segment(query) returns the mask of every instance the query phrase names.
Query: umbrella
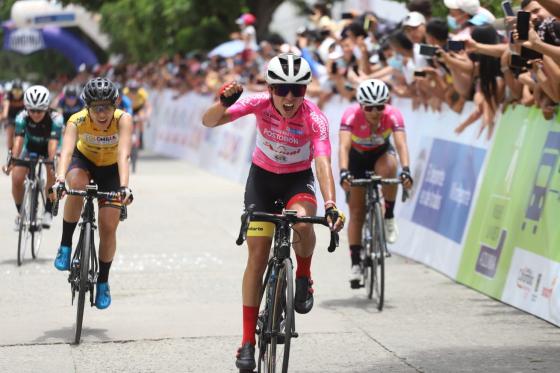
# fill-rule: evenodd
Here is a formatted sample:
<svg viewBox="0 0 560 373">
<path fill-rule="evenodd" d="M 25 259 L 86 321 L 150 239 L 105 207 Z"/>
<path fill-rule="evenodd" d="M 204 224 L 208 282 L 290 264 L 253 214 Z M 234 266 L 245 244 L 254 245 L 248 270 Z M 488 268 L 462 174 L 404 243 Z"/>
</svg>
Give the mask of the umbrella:
<svg viewBox="0 0 560 373">
<path fill-rule="evenodd" d="M 234 56 L 237 54 L 242 52 L 245 48 L 245 43 L 240 40 L 230 40 L 232 41 L 225 42 L 219 45 L 209 52 L 209 57 L 214 57 L 212 56 L 218 55 L 226 58 Z"/>
</svg>

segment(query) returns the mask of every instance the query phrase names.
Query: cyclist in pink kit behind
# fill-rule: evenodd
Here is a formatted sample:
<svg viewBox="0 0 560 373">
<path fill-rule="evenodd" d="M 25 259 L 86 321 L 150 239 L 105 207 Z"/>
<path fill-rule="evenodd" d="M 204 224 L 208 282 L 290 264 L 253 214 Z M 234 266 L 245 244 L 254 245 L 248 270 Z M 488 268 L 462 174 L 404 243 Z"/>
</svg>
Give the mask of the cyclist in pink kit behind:
<svg viewBox="0 0 560 373">
<path fill-rule="evenodd" d="M 266 80 L 269 86 L 267 93 L 251 95 L 238 100 L 243 90 L 242 86 L 235 82 L 225 83 L 220 92 L 220 102 L 213 104 L 203 115 L 203 124 L 209 128 L 227 123 L 245 115 L 254 114 L 257 121 L 257 139 L 245 191 L 244 202 L 246 208 L 250 205 L 255 205 L 255 211 L 279 213 L 274 201 L 281 199 L 287 209 L 297 210 L 299 215 L 316 215 L 317 207 L 314 176 L 310 166 L 314 159 L 320 191 L 325 201 L 326 218 L 330 221 L 332 230 L 338 231 L 343 228 L 344 217 L 336 208 L 334 183 L 330 161 L 331 149 L 329 138 L 328 120 L 316 105 L 304 98 L 307 86 L 311 80 L 311 70 L 308 63 L 302 58 L 293 54 L 282 54 L 270 60 L 266 73 Z M 274 228 L 271 223 L 251 222 L 248 232 L 248 259 L 242 283 L 243 313 L 243 334 L 241 346 L 238 351 L 236 365 L 242 371 L 252 371 L 255 367 L 255 335 L 262 278 L 268 261 Z M 310 266 L 315 243 L 315 235 L 311 224 L 297 224 L 294 229 L 299 240 L 293 243 L 297 264 L 294 309 L 299 313 L 308 313 L 313 305 L 313 293 Z"/>
</svg>

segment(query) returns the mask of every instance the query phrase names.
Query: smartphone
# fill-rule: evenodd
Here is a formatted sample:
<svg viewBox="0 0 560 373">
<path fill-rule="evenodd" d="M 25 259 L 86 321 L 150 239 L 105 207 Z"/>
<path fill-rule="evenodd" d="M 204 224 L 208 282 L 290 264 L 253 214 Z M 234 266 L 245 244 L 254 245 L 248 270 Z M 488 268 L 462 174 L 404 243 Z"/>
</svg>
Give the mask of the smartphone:
<svg viewBox="0 0 560 373">
<path fill-rule="evenodd" d="M 344 19 L 353 19 L 354 17 L 352 13 L 348 12 L 345 12 L 341 14 L 341 18 Z"/>
<path fill-rule="evenodd" d="M 417 77 L 426 77 L 426 71 L 418 70 L 416 71 L 414 71 L 414 76 Z"/>
<path fill-rule="evenodd" d="M 530 17 L 531 13 L 523 11 L 519 11 L 517 14 L 517 21 L 516 25 L 519 38 L 517 39 L 522 40 L 528 40 L 528 33 L 529 29 Z"/>
<path fill-rule="evenodd" d="M 528 67 L 527 60 L 517 54 L 512 54 L 511 57 L 510 62 L 510 66 L 515 68 L 519 68 L 519 69 Z"/>
<path fill-rule="evenodd" d="M 447 47 L 449 51 L 457 52 L 461 51 L 465 49 L 465 41 L 449 40 L 447 42 Z"/>
<path fill-rule="evenodd" d="M 524 59 L 529 60 L 539 59 L 543 59 L 543 54 L 536 51 L 532 49 L 523 46 L 522 45 L 520 54 Z"/>
<path fill-rule="evenodd" d="M 438 48 L 434 46 L 426 44 L 420 44 L 420 48 L 419 52 L 421 55 L 431 57 L 435 55 Z"/>
<path fill-rule="evenodd" d="M 338 72 L 338 66 L 337 61 L 333 61 L 331 67 L 331 74 L 336 75 Z"/>
<path fill-rule="evenodd" d="M 511 2 L 508 0 L 504 1 L 502 1 L 501 5 L 505 16 L 510 17 L 514 17 L 515 15 L 514 11 L 513 10 Z"/>
</svg>

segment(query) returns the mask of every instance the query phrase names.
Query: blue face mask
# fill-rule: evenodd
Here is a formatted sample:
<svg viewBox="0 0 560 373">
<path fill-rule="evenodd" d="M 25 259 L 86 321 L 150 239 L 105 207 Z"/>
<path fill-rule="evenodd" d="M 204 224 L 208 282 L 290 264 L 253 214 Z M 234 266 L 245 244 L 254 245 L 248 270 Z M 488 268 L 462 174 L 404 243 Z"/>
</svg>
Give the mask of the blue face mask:
<svg viewBox="0 0 560 373">
<path fill-rule="evenodd" d="M 402 70 L 403 66 L 402 56 L 398 54 L 395 54 L 395 55 L 391 57 L 387 60 L 387 64 L 393 68 L 397 70 Z"/>
<path fill-rule="evenodd" d="M 460 27 L 459 26 L 455 18 L 449 15 L 447 17 L 447 23 L 450 29 L 452 30 L 456 30 Z"/>
</svg>

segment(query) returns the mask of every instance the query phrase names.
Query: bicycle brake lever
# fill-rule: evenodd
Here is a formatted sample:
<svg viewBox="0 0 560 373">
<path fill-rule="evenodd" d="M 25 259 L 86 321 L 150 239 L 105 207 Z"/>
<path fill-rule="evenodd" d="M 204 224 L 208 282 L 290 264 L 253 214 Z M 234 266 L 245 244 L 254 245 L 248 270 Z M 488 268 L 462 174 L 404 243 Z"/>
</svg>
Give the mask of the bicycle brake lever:
<svg viewBox="0 0 560 373">
<path fill-rule="evenodd" d="M 249 212 L 246 211 L 246 212 L 242 214 L 241 219 L 241 226 L 238 238 L 237 237 L 236 244 L 239 246 L 243 244 L 243 243 L 246 239 L 246 233 L 249 223 L 250 217 Z"/>
<path fill-rule="evenodd" d="M 331 231 L 331 236 L 330 243 L 327 251 L 331 253 L 334 252 L 339 245 L 339 236 L 337 232 L 335 232 Z"/>
</svg>

